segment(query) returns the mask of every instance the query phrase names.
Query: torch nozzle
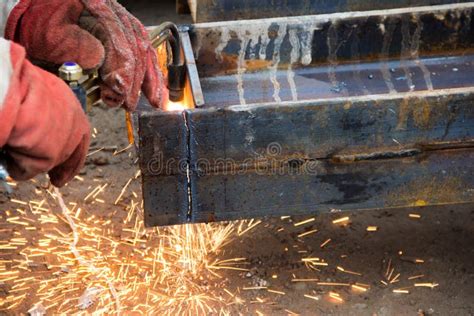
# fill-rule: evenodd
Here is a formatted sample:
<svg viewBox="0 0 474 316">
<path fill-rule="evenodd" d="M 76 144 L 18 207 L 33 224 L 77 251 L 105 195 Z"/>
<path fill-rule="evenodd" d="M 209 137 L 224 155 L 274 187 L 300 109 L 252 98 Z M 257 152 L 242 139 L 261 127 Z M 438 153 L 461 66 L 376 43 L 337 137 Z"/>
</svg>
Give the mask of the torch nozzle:
<svg viewBox="0 0 474 316">
<path fill-rule="evenodd" d="M 183 56 L 181 52 L 181 41 L 178 29 L 176 25 L 170 22 L 164 22 L 151 32 L 150 37 L 153 47 L 158 48 L 162 43 L 167 42 L 171 48 L 172 58 L 171 62 L 167 65 L 168 75 L 168 81 L 169 97 L 170 101 L 177 102 L 181 101 L 184 96 L 184 90 L 186 78 L 186 69 Z"/>
<path fill-rule="evenodd" d="M 169 99 L 174 102 L 178 102 L 182 100 L 184 96 L 184 90 L 186 75 L 186 70 L 185 65 L 179 65 L 170 64 L 168 67 L 168 79 Z"/>
</svg>

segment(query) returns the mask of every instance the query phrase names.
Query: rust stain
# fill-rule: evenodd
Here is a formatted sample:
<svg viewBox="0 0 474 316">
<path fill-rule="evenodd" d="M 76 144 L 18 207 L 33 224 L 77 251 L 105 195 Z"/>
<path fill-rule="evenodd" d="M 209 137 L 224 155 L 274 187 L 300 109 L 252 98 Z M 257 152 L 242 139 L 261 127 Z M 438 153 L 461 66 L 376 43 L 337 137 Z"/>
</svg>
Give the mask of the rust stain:
<svg viewBox="0 0 474 316">
<path fill-rule="evenodd" d="M 412 103 L 413 116 L 414 122 L 416 126 L 424 129 L 428 129 L 432 125 L 430 120 L 431 116 L 431 106 L 426 99 L 422 98 L 414 98 L 411 103 Z"/>
<path fill-rule="evenodd" d="M 460 179 L 455 177 L 449 177 L 441 180 L 440 178 L 434 177 L 426 177 L 401 185 L 398 190 L 393 191 L 388 195 L 385 203 L 387 207 L 401 206 L 405 206 L 409 205 L 414 206 L 423 206 L 441 204 L 461 203 L 473 198 L 473 196 L 466 196 L 466 191 L 469 186 Z"/>
<path fill-rule="evenodd" d="M 398 120 L 396 130 L 407 130 L 409 121 L 412 121 L 414 126 L 421 129 L 431 129 L 440 121 L 444 121 L 447 119 L 452 119 L 452 114 L 449 110 L 449 104 L 452 98 L 440 98 L 436 101 L 427 99 L 422 97 L 410 97 L 403 99 L 399 107 L 398 116 Z"/>
<path fill-rule="evenodd" d="M 248 59 L 247 61 L 246 59 L 246 67 L 247 71 L 256 71 L 268 68 L 270 65 L 271 67 L 272 61 L 270 60 L 252 59 Z"/>
<path fill-rule="evenodd" d="M 415 200 L 414 206 L 426 206 L 427 204 L 428 203 L 424 200 L 420 199 L 416 201 Z"/>
<path fill-rule="evenodd" d="M 410 109 L 409 102 L 409 98 L 404 98 L 401 103 L 399 108 L 398 119 L 398 123 L 396 129 L 397 130 L 406 130 L 407 128 L 409 113 Z"/>
<path fill-rule="evenodd" d="M 330 111 L 329 107 L 325 106 L 323 108 L 322 106 L 318 112 L 317 110 L 317 121 L 320 126 L 324 128 L 328 126 L 329 117 Z"/>
</svg>

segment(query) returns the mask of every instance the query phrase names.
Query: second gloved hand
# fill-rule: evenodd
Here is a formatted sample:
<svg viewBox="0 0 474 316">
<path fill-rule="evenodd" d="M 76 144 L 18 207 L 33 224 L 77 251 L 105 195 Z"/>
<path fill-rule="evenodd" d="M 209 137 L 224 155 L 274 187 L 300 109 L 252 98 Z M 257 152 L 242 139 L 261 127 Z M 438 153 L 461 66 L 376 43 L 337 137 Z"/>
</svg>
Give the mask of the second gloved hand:
<svg viewBox="0 0 474 316">
<path fill-rule="evenodd" d="M 103 83 L 101 87 L 101 96 L 103 101 L 110 106 L 122 106 L 126 109 L 133 111 L 138 103 L 140 89 L 144 92 L 151 104 L 157 107 L 162 106 L 167 96 L 167 91 L 163 82 L 162 75 L 157 65 L 155 52 L 148 39 L 148 35 L 143 25 L 124 8 L 114 0 L 21 0 L 11 13 L 6 28 L 6 37 L 19 43 L 26 48 L 28 58 L 36 64 L 49 69 L 57 69 L 63 62 L 74 61 L 78 63 L 85 69 L 101 68 L 99 72 Z"/>
<path fill-rule="evenodd" d="M 90 132 L 88 120 L 77 99 L 68 86 L 59 78 L 31 64 L 25 57 L 24 48 L 0 37 L 0 77 L 2 81 L 0 88 L 0 146 L 2 150 L 1 155 L 5 160 L 8 171 L 15 180 L 27 180 L 41 173 L 48 172 L 52 183 L 60 188 L 74 177 L 84 165 L 89 146 Z"/>
</svg>

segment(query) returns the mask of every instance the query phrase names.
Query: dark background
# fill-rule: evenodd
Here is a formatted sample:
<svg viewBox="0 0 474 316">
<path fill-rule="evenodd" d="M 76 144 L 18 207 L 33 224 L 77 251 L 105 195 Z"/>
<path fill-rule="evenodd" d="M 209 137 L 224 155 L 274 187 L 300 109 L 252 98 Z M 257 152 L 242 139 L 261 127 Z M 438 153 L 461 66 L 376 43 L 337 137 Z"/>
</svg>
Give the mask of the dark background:
<svg viewBox="0 0 474 316">
<path fill-rule="evenodd" d="M 142 21 L 143 24 L 147 26 L 156 25 L 171 19 L 174 23 L 191 23 L 191 16 L 188 14 L 177 15 L 176 10 L 176 0 L 120 0 L 118 2 L 125 6 L 129 11 Z"/>
</svg>

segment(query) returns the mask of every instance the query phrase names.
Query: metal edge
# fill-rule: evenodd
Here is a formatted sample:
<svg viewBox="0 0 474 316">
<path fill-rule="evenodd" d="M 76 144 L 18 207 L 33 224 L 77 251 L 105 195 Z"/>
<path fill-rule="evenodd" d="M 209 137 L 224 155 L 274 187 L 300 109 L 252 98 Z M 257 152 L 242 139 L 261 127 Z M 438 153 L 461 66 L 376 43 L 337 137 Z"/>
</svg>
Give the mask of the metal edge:
<svg viewBox="0 0 474 316">
<path fill-rule="evenodd" d="M 187 29 L 181 28 L 181 41 L 187 70 L 194 101 L 196 107 L 202 107 L 205 103 L 204 97 L 201 85 L 198 71 L 196 66 L 195 57 L 193 51 L 192 45 L 189 34 Z"/>
</svg>

